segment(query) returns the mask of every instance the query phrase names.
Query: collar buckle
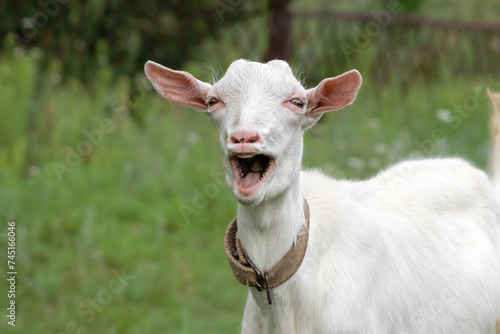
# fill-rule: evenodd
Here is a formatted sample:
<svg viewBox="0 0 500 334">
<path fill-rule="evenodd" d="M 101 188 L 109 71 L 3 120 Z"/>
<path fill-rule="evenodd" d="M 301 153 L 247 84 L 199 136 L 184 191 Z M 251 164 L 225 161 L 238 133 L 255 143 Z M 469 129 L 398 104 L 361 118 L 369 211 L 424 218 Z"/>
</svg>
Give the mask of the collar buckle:
<svg viewBox="0 0 500 334">
<path fill-rule="evenodd" d="M 258 291 L 262 291 L 264 287 L 266 288 L 267 296 L 268 301 L 269 305 L 272 305 L 271 291 L 269 290 L 271 289 L 269 281 L 269 275 L 267 271 L 266 271 L 263 276 L 262 274 L 248 256 L 244 255 L 245 259 L 250 266 L 255 272 L 256 276 L 255 285 Z"/>
</svg>

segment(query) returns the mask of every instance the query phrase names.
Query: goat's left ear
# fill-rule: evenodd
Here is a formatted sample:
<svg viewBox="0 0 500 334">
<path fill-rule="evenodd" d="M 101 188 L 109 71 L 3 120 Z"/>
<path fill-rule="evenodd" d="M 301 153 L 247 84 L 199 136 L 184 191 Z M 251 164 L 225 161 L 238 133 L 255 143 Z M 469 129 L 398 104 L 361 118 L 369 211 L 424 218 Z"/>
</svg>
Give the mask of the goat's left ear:
<svg viewBox="0 0 500 334">
<path fill-rule="evenodd" d="M 322 80 L 317 86 L 306 91 L 308 103 L 307 112 L 310 115 L 318 116 L 324 112 L 340 109 L 352 103 L 354 100 L 361 85 L 362 79 L 360 73 L 356 70 L 352 70 L 335 77 Z"/>
<path fill-rule="evenodd" d="M 149 61 L 145 65 L 145 74 L 156 90 L 163 96 L 168 99 L 205 110 L 207 109 L 206 101 L 207 95 L 211 87 L 211 85 L 196 79 L 194 76 L 187 72 L 172 70 L 157 63 Z"/>
</svg>

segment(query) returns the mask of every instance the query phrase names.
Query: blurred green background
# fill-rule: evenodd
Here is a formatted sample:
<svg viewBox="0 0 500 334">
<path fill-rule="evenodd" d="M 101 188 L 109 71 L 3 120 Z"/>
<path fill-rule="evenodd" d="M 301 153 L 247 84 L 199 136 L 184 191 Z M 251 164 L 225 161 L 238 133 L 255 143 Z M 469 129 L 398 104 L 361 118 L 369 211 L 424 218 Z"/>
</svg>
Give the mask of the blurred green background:
<svg viewBox="0 0 500 334">
<path fill-rule="evenodd" d="M 223 251 L 223 233 L 236 212 L 236 202 L 224 184 L 216 127 L 199 113 L 159 98 L 143 75 L 144 62 L 150 59 L 176 69 L 187 70 L 205 82 L 222 75 L 231 61 L 240 58 L 262 61 L 273 57 L 286 58 L 307 87 L 313 87 L 323 78 L 357 67 L 365 80 L 353 106 L 328 114 L 305 137 L 304 167 L 318 167 L 334 177 L 355 179 L 371 177 L 379 170 L 410 156 L 461 155 L 486 169 L 489 144 L 487 87 L 500 92 L 500 2 L 493 0 L 447 2 L 443 0 L 320 1 L 290 0 L 141 1 L 106 0 L 74 1 L 67 0 L 1 1 L 0 28 L 0 222 L 0 249 L 3 256 L 0 302 L 0 333 L 239 333 L 246 291 L 233 277 Z M 7 245 L 8 221 L 16 221 L 16 327 L 8 326 Z"/>
</svg>

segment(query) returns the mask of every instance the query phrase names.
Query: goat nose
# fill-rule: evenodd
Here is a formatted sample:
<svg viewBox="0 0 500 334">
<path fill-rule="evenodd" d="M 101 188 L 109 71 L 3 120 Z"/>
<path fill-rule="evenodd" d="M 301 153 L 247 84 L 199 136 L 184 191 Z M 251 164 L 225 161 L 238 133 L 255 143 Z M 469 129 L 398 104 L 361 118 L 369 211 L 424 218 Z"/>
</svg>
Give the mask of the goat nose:
<svg viewBox="0 0 500 334">
<path fill-rule="evenodd" d="M 230 143 L 234 144 L 245 143 L 256 143 L 261 141 L 261 137 L 259 133 L 255 131 L 243 130 L 239 131 L 237 131 L 232 133 L 229 139 Z"/>
</svg>

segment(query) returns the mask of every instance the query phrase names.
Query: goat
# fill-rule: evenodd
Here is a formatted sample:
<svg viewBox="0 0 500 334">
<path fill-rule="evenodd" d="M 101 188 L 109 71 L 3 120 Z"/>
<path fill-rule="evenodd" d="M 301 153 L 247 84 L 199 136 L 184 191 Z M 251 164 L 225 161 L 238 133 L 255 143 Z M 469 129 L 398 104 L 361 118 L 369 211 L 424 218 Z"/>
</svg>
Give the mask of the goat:
<svg viewBox="0 0 500 334">
<path fill-rule="evenodd" d="M 314 88 L 306 90 L 294 76 L 288 64 L 279 60 L 262 63 L 238 60 L 231 64 L 224 76 L 213 85 L 203 82 L 186 72 L 172 70 L 150 61 L 145 64 L 145 73 L 157 91 L 164 97 L 196 108 L 207 115 L 217 124 L 227 184 L 238 201 L 237 218 L 237 238 L 229 238 L 231 243 L 238 239 L 236 260 L 255 270 L 255 282 L 245 281 L 250 287 L 243 317 L 242 333 L 465 333 L 493 333 L 500 308 L 500 210 L 497 190 L 486 174 L 460 158 L 425 159 L 402 162 L 365 181 L 335 180 L 316 170 L 301 171 L 304 131 L 311 127 L 328 111 L 340 109 L 352 103 L 362 82 L 361 75 L 355 70 L 322 81 Z M 266 276 L 305 236 L 307 244 L 301 261 L 290 277 L 273 288 Z M 500 140 L 496 131 L 492 160 L 499 165 Z M 500 115 L 492 118 L 493 123 L 500 127 Z M 500 167 L 494 164 L 494 175 L 500 175 Z"/>
</svg>

